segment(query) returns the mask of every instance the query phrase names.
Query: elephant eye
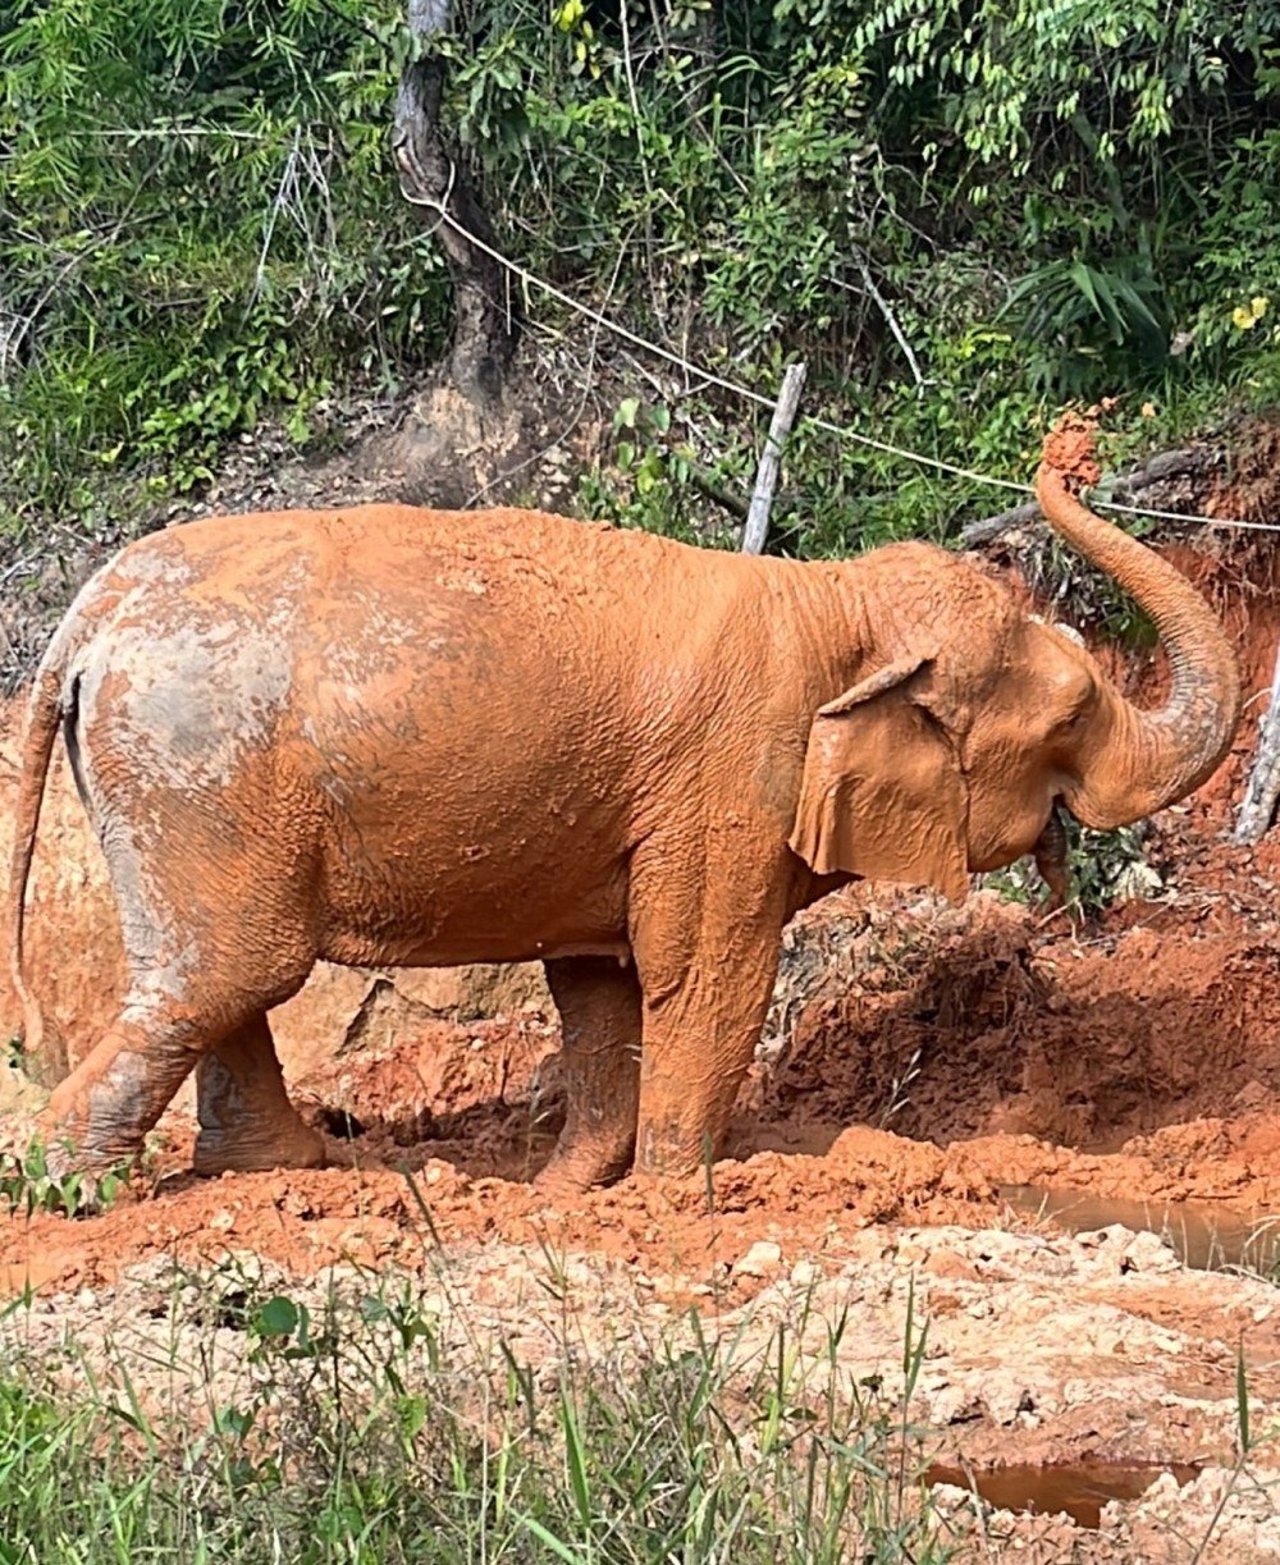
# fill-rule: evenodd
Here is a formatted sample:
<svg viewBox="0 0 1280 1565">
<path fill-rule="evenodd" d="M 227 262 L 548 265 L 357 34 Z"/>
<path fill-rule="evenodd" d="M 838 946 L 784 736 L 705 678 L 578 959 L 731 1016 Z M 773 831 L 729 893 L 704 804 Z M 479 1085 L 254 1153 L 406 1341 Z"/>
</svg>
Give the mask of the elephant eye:
<svg viewBox="0 0 1280 1565">
<path fill-rule="evenodd" d="M 1080 698 L 1064 716 L 1059 719 L 1055 726 L 1055 731 L 1061 735 L 1066 735 L 1074 732 L 1084 723 L 1088 714 L 1089 698 L 1087 693 Z"/>
</svg>

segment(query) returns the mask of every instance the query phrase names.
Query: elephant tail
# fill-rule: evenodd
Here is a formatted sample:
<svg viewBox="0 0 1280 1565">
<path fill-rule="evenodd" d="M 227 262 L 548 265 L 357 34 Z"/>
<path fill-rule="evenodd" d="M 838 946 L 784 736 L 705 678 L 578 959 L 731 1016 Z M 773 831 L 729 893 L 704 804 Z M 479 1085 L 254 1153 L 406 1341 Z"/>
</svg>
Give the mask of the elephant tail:
<svg viewBox="0 0 1280 1565">
<path fill-rule="evenodd" d="M 56 1063 L 49 1056 L 64 1052 L 55 1029 L 46 1027 L 40 1008 L 27 983 L 24 958 L 25 895 L 31 869 L 49 765 L 60 726 L 75 722 L 78 682 L 68 678 L 72 654 L 78 641 L 75 617 L 70 615 L 56 634 L 39 667 L 29 695 L 19 750 L 19 781 L 14 813 L 8 908 L 12 983 L 23 1012 L 24 1054 L 40 1070 Z"/>
</svg>

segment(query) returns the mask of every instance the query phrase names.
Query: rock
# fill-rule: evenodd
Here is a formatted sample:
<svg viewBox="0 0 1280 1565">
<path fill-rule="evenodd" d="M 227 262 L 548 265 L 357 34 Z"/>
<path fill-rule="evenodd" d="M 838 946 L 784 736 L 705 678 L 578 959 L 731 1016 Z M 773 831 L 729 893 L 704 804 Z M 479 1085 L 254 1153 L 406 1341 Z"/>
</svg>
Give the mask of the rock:
<svg viewBox="0 0 1280 1565">
<path fill-rule="evenodd" d="M 1062 1264 L 1048 1240 L 1038 1235 L 1022 1234 L 993 1229 L 974 1232 L 966 1247 L 978 1264 L 980 1275 L 990 1277 L 1027 1270 L 1034 1265 L 1051 1275 L 1070 1270 L 1070 1262 Z"/>
<path fill-rule="evenodd" d="M 0 1065 L 0 1119 L 7 1120 L 12 1117 L 28 1117 L 37 1114 L 43 1107 L 48 1095 L 47 1091 L 28 1077 L 16 1064 Z"/>
<path fill-rule="evenodd" d="M 967 1422 L 980 1417 L 983 1410 L 983 1402 L 981 1396 L 969 1386 L 955 1383 L 946 1383 L 934 1390 L 924 1388 L 923 1398 L 931 1422 L 939 1426 L 944 1426 Z"/>
<path fill-rule="evenodd" d="M 782 1257 L 781 1247 L 773 1241 L 756 1241 L 748 1250 L 732 1267 L 733 1276 L 763 1278 L 772 1275 L 780 1268 Z"/>
<path fill-rule="evenodd" d="M 939 1279 L 950 1280 L 977 1280 L 981 1274 L 972 1261 L 954 1249 L 943 1246 L 926 1256 L 923 1263 L 923 1268 L 927 1273 Z"/>
<path fill-rule="evenodd" d="M 1147 1273 L 1171 1272 L 1179 1270 L 1180 1263 L 1173 1251 L 1163 1238 L 1154 1232 L 1144 1231 L 1133 1234 L 1132 1238 L 1124 1247 L 1121 1263 L 1122 1270 Z"/>
<path fill-rule="evenodd" d="M 1011 1426 L 1022 1412 L 1034 1412 L 1035 1401 L 1022 1376 L 996 1366 L 985 1379 L 981 1393 L 981 1400 L 994 1422 L 1002 1426 Z"/>
</svg>

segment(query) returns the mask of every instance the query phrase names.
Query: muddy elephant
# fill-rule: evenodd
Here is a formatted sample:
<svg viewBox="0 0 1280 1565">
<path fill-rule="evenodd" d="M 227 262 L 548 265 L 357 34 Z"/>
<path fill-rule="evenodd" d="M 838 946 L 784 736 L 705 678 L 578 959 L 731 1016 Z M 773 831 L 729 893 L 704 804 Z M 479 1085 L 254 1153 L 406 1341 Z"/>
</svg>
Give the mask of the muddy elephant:
<svg viewBox="0 0 1280 1565">
<path fill-rule="evenodd" d="M 1132 593 L 1158 626 L 1172 666 L 1172 686 L 1161 710 L 1135 709 L 1077 643 L 1027 613 L 1005 587 L 941 548 L 902 542 L 841 563 L 746 557 L 534 512 L 445 513 L 387 505 L 201 519 L 132 543 L 86 585 L 52 641 L 30 692 L 12 860 L 12 953 L 32 1046 L 42 1023 L 22 977 L 23 899 L 48 763 L 59 731 L 105 856 L 121 920 L 130 984 L 115 1024 L 52 1095 L 44 1128 L 89 1168 L 132 1155 L 190 1070 L 197 1069 L 200 1171 L 318 1163 L 323 1143 L 289 1104 L 265 1015 L 299 989 L 315 963 L 425 965 L 541 959 L 563 1023 L 567 1121 L 543 1180 L 549 1188 L 591 1187 L 628 1171 L 685 1174 L 715 1151 L 770 1003 L 781 929 L 798 909 L 855 876 L 923 884 L 962 899 L 970 877 L 1038 849 L 1050 861 L 1058 803 L 1095 829 L 1131 822 L 1185 796 L 1210 774 L 1229 747 L 1240 709 L 1237 666 L 1216 619 L 1189 583 L 1141 544 L 1085 509 L 1062 470 L 1088 437 L 1068 430 L 1038 473 L 1040 503 L 1055 530 Z"/>
</svg>

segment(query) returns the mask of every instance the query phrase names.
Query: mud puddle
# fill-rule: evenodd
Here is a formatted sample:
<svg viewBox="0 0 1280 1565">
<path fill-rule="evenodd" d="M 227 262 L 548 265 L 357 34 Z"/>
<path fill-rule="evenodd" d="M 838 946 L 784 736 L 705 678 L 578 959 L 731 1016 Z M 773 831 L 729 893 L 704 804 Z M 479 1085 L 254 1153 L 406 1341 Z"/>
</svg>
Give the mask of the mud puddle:
<svg viewBox="0 0 1280 1565">
<path fill-rule="evenodd" d="M 1135 1232 L 1150 1232 L 1163 1239 L 1184 1266 L 1198 1270 L 1216 1270 L 1237 1266 L 1267 1277 L 1280 1273 L 1280 1214 L 1258 1212 L 1248 1213 L 1190 1201 L 1161 1202 L 1098 1196 L 1078 1189 L 1030 1184 L 999 1186 L 999 1195 L 1016 1210 L 1050 1220 L 1072 1233 L 1088 1233 L 1118 1225 Z"/>
<path fill-rule="evenodd" d="M 1100 1529 L 1102 1508 L 1111 1500 L 1132 1501 L 1141 1497 L 1162 1473 L 1169 1472 L 1182 1487 L 1194 1480 L 1198 1469 L 1187 1464 L 1143 1465 L 1086 1461 L 1060 1465 L 1017 1465 L 983 1470 L 934 1463 L 925 1473 L 925 1482 L 931 1487 L 945 1485 L 968 1490 L 999 1510 L 1042 1515 L 1066 1514 L 1081 1528 Z"/>
</svg>

